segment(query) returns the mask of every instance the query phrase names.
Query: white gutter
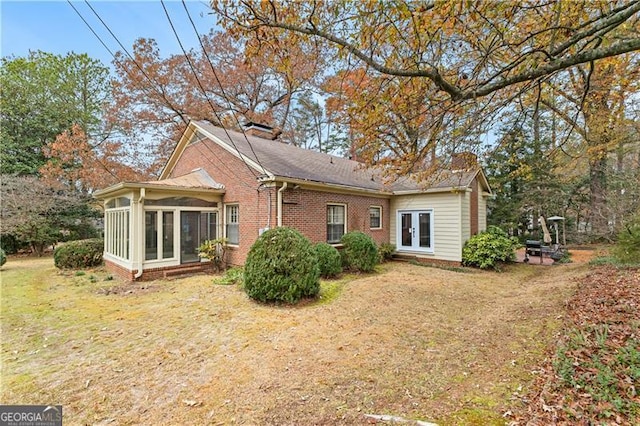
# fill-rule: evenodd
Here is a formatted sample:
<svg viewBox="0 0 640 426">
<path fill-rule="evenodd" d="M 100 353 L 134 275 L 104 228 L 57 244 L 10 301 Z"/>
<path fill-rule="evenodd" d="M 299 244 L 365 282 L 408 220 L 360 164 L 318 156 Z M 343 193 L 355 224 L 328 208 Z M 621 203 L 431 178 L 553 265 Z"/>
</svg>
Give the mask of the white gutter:
<svg viewBox="0 0 640 426">
<path fill-rule="evenodd" d="M 142 223 L 142 226 L 138 226 L 138 236 L 137 240 L 139 245 L 138 256 L 138 270 L 134 276 L 134 280 L 135 280 L 141 277 L 143 273 L 143 266 L 144 250 L 143 237 L 144 221 L 143 223 L 144 215 L 144 211 L 143 204 L 146 193 L 145 192 L 145 187 L 140 188 L 140 196 L 137 201 L 139 213 L 139 217 L 138 224 Z"/>
<path fill-rule="evenodd" d="M 282 222 L 283 206 L 282 192 L 287 188 L 288 184 L 285 180 L 282 186 L 277 192 L 277 226 L 280 227 L 282 226 Z"/>
</svg>

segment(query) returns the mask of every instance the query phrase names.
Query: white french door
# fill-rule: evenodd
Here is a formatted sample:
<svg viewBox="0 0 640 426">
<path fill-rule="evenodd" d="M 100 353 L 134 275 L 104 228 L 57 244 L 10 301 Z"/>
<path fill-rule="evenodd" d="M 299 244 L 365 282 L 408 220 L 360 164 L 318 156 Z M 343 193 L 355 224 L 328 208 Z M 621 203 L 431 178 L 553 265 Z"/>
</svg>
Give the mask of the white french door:
<svg viewBox="0 0 640 426">
<path fill-rule="evenodd" d="M 433 210 L 413 210 L 409 211 L 397 211 L 397 246 L 399 250 L 405 250 L 431 252 L 433 251 Z"/>
</svg>

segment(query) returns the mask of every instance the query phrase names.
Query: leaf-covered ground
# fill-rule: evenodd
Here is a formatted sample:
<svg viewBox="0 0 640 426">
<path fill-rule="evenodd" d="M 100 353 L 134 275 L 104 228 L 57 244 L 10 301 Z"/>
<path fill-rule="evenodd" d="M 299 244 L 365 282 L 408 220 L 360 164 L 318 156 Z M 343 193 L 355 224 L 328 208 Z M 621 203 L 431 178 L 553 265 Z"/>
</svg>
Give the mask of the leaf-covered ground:
<svg viewBox="0 0 640 426">
<path fill-rule="evenodd" d="M 366 415 L 395 416 L 447 425 L 499 425 L 510 421 L 515 397 L 528 394 L 541 365 L 562 327 L 568 299 L 574 294 L 578 281 L 590 271 L 585 263 L 554 266 L 514 265 L 501 273 L 477 271 L 452 271 L 399 263 L 384 264 L 375 275 L 346 276 L 340 280 L 323 283 L 322 300 L 296 307 L 261 305 L 249 300 L 238 287 L 214 285 L 210 276 L 131 284 L 118 283 L 99 269 L 82 274 L 57 272 L 50 259 L 10 259 L 1 271 L 2 351 L 0 400 L 6 404 L 63 404 L 66 424 L 188 424 L 361 425 L 380 421 Z M 545 405 L 557 405 L 550 399 Z"/>
<path fill-rule="evenodd" d="M 542 425 L 555 424 L 603 424 L 640 425 L 640 269 L 617 269 L 611 266 L 601 266 L 594 269 L 580 281 L 575 294 L 567 304 L 567 320 L 557 344 L 552 346 L 547 361 L 538 369 L 539 375 L 531 391 L 521 399 L 514 424 Z"/>
</svg>

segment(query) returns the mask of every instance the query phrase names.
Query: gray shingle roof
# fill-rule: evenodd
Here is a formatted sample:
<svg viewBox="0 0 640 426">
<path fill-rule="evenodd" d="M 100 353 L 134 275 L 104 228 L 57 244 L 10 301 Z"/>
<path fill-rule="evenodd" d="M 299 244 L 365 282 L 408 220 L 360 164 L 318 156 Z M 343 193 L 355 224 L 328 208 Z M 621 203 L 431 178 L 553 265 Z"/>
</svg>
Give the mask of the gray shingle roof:
<svg viewBox="0 0 640 426">
<path fill-rule="evenodd" d="M 394 191 L 408 191 L 469 186 L 477 172 L 442 173 L 435 183 L 430 184 L 427 189 L 409 177 L 402 177 L 390 184 L 385 185 L 379 171 L 365 167 L 363 163 L 327 154 L 301 148 L 276 140 L 269 140 L 240 133 L 232 130 L 226 130 L 198 120 L 196 125 L 228 146 L 233 153 L 240 152 L 243 156 L 259 164 L 268 172 L 278 177 L 297 179 L 317 183 L 339 185 L 363 189 L 389 192 Z"/>
</svg>

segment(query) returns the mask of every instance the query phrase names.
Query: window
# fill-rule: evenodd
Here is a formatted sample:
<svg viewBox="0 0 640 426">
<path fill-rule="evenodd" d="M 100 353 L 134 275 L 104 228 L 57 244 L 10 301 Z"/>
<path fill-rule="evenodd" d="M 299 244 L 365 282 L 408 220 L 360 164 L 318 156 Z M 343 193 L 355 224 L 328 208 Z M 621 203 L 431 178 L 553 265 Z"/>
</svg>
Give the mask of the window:
<svg viewBox="0 0 640 426">
<path fill-rule="evenodd" d="M 157 248 L 158 246 L 158 240 L 157 211 L 146 211 L 145 214 L 145 260 L 154 260 L 158 258 Z"/>
<path fill-rule="evenodd" d="M 228 244 L 239 245 L 239 205 L 226 205 L 226 236 Z"/>
<path fill-rule="evenodd" d="M 378 206 L 371 206 L 369 210 L 370 216 L 370 228 L 373 229 L 381 229 L 382 227 L 382 207 Z"/>
<path fill-rule="evenodd" d="M 402 211 L 398 212 L 398 222 L 399 226 L 397 232 L 398 249 L 401 250 L 403 249 L 415 251 L 433 252 L 434 248 L 434 226 L 433 209 L 424 210 Z"/>
<path fill-rule="evenodd" d="M 116 199 L 112 199 L 107 202 L 105 206 L 105 252 L 113 256 L 123 259 L 128 260 L 130 253 L 130 200 L 124 196 Z"/>
<path fill-rule="evenodd" d="M 345 217 L 346 205 L 327 205 L 327 242 L 335 244 L 340 242 L 341 237 L 346 233 L 346 222 Z"/>
</svg>

